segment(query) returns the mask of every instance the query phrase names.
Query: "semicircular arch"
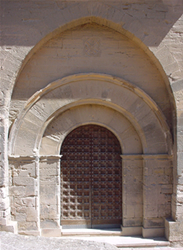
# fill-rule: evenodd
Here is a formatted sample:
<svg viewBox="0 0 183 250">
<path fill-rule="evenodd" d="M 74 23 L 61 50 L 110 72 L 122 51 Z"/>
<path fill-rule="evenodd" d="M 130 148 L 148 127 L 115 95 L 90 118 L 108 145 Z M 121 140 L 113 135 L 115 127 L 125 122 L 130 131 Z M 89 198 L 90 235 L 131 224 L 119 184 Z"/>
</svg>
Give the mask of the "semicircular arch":
<svg viewBox="0 0 183 250">
<path fill-rule="evenodd" d="M 54 155 L 58 155 L 62 144 L 67 135 L 76 128 L 80 126 L 92 124 L 101 126 L 106 128 L 109 130 L 117 137 L 122 149 L 123 154 L 142 154 L 143 149 L 142 148 L 141 140 L 137 132 L 129 121 L 122 114 L 115 110 L 111 108 L 102 105 L 90 104 L 86 104 L 84 105 L 80 105 L 73 108 L 67 110 L 59 115 L 49 123 L 45 131 L 41 140 L 40 149 L 40 155 L 48 155 L 52 154 Z"/>
<path fill-rule="evenodd" d="M 27 91 L 23 91 L 28 87 L 33 85 L 32 80 L 23 80 L 23 85 L 28 84 L 22 87 L 20 83 L 21 73 L 25 74 L 25 68 L 27 67 L 27 63 L 33 61 L 30 66 L 31 68 L 34 64 L 36 65 L 35 61 L 33 58 L 45 45 L 51 39 L 55 40 L 57 36 L 62 37 L 63 33 L 71 29 L 76 29 L 81 26 L 85 26 L 85 24 L 99 25 L 105 29 L 105 27 L 122 35 L 120 39 L 122 39 L 123 36 L 129 39 L 128 43 L 134 43 L 135 48 L 138 52 L 139 47 L 143 52 L 145 52 L 147 61 L 153 61 L 153 63 L 158 70 L 155 74 L 151 73 L 151 77 L 149 79 L 157 73 L 158 77 L 163 76 L 163 86 L 160 87 L 159 82 L 156 85 L 156 91 L 160 91 L 162 96 L 168 90 L 169 94 L 169 98 L 165 97 L 158 101 L 153 98 L 159 95 L 151 96 L 152 93 L 154 93 L 155 89 L 148 93 L 160 106 L 164 113 L 167 118 L 170 127 L 172 130 L 172 116 L 171 112 L 166 111 L 169 110 L 174 102 L 172 98 L 172 93 L 168 79 L 161 65 L 155 56 L 145 44 L 133 34 L 129 30 L 125 30 L 120 24 L 115 22 L 111 16 L 110 20 L 97 15 L 98 16 L 86 16 L 75 18 L 75 20 L 70 20 L 66 23 L 64 23 L 58 27 L 49 32 L 46 36 L 37 43 L 28 54 L 26 59 L 24 61 L 17 77 L 16 84 L 13 92 L 12 99 L 12 105 L 10 109 L 10 117 L 12 117 L 10 124 L 14 122 L 16 118 L 16 114 L 21 112 L 23 105 L 24 101 L 18 103 L 14 105 L 17 98 L 20 98 L 19 91 L 20 90 L 16 91 L 16 89 L 23 88 L 22 95 L 25 95 L 23 99 L 27 99 L 35 92 L 31 92 L 31 88 Z M 63 75 L 50 79 L 41 84 L 45 86 L 48 82 L 63 76 Z M 40 83 L 42 81 L 40 77 L 39 83 L 40 84 L 36 84 L 37 88 L 35 91 L 43 87 Z M 168 105 L 165 109 L 165 103 L 161 107 L 162 100 L 171 100 L 166 103 Z M 50 68 L 48 69 L 49 74 L 45 77 L 48 79 L 50 75 L 54 75 L 54 73 L 50 71 Z M 109 68 L 105 71 L 100 71 L 106 73 L 113 74 L 113 72 L 109 72 Z M 143 76 L 141 80 L 138 76 L 139 82 L 143 82 Z M 73 74 L 78 72 L 74 71 L 68 73 Z M 123 78 L 123 76 L 114 73 L 114 75 L 118 75 Z M 148 86 L 152 84 L 146 84 L 143 86 Z M 134 82 L 131 78 L 129 82 Z M 37 62 L 38 66 L 42 63 Z M 28 68 L 29 75 L 31 75 L 30 71 Z M 153 81 L 156 83 L 157 78 Z M 81 72 L 85 72 L 81 68 Z M 68 75 L 66 71 L 64 75 Z M 165 88 L 164 83 L 167 83 Z M 27 93 L 32 93 L 28 96 Z M 146 74 L 141 73 L 145 76 Z M 137 66 L 139 63 L 137 61 Z M 80 30 L 80 28 L 77 29 Z M 143 70 L 146 71 L 146 69 Z M 148 79 L 145 80 L 148 81 Z"/>
<path fill-rule="evenodd" d="M 62 108 L 68 109 L 69 106 L 76 103 L 95 103 L 99 102 L 105 106 L 110 106 L 117 110 L 126 117 L 131 122 L 141 138 L 145 138 L 143 145 L 143 153 L 170 153 L 171 149 L 171 137 L 169 129 L 164 117 L 157 105 L 153 102 L 151 98 L 140 89 L 132 84 L 118 78 L 112 76 L 100 74 L 80 74 L 63 78 L 50 84 L 44 89 L 35 94 L 28 102 L 22 114 L 19 118 L 14 126 L 11 137 L 12 153 L 29 155 L 38 150 L 37 145 L 39 145 L 37 138 L 41 139 L 45 125 L 50 118 L 53 117 L 56 111 Z M 26 139 L 24 137 L 26 131 Z"/>
</svg>

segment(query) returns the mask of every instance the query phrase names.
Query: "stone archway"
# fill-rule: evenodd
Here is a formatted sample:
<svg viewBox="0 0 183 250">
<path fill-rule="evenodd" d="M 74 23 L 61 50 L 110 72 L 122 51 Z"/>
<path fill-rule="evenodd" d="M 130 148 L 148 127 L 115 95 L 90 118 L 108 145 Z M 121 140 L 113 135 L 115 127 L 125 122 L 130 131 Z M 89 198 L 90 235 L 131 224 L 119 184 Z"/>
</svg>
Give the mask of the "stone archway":
<svg viewBox="0 0 183 250">
<path fill-rule="evenodd" d="M 120 227 L 122 223 L 122 178 L 121 149 L 120 145 L 114 134 L 104 127 L 93 125 L 86 125 L 76 128 L 67 135 L 62 145 L 61 150 L 62 159 L 61 162 L 61 203 L 61 227 L 76 227 L 99 228 L 108 227 L 106 228 L 116 227 Z"/>
<path fill-rule="evenodd" d="M 123 182 L 123 212 L 122 223 L 124 235 L 141 234 L 145 237 L 164 235 L 164 218 L 171 216 L 171 205 L 170 201 L 172 184 L 171 148 L 172 148 L 170 131 L 163 115 L 161 111 L 151 98 L 139 88 L 121 79 L 112 76 L 100 74 L 81 74 L 63 78 L 50 84 L 32 97 L 17 121 L 12 131 L 11 142 L 11 152 L 12 170 L 15 174 L 17 167 L 25 169 L 27 165 L 29 168 L 35 171 L 35 177 L 27 179 L 24 181 L 31 181 L 28 185 L 32 186 L 32 182 L 36 182 L 38 188 L 37 193 L 33 194 L 35 199 L 39 200 L 38 206 L 34 208 L 34 215 L 31 219 L 39 224 L 33 228 L 44 235 L 51 230 L 53 234 L 60 234 L 60 206 L 62 205 L 60 199 L 60 149 L 63 142 L 67 135 L 74 129 L 81 125 L 92 124 L 102 126 L 110 130 L 118 139 L 123 153 L 122 157 L 123 169 L 122 184 Z M 14 178 L 14 183 L 18 183 L 22 180 L 20 175 Z M 24 138 L 26 130 L 26 140 Z M 159 180 L 155 184 L 154 180 Z"/>
<path fill-rule="evenodd" d="M 48 181 L 50 173 L 57 178 L 60 168 L 59 158 L 61 157 L 61 163 L 63 158 L 55 153 L 58 147 L 60 153 L 60 148 L 64 141 L 71 132 L 78 127 L 89 124 L 102 126 L 109 130 L 118 138 L 122 151 L 127 157 L 130 153 L 130 159 L 122 159 L 123 163 L 124 169 L 128 168 L 130 162 L 131 167 L 128 171 L 129 174 L 124 176 L 121 181 L 123 181 L 123 225 L 129 225 L 130 221 L 133 221 L 133 225 L 138 226 L 138 234 L 141 229 L 140 235 L 142 231 L 141 227 L 143 222 L 142 219 L 143 215 L 142 213 L 143 209 L 142 200 L 142 164 L 143 164 L 141 155 L 142 153 L 142 148 L 141 141 L 136 131 L 127 119 L 117 111 L 102 105 L 90 104 L 80 105 L 66 111 L 55 117 L 49 124 L 44 132 L 40 147 L 40 153 L 45 156 L 41 156 L 39 164 L 40 172 L 40 205 L 42 209 L 41 212 L 41 222 L 42 232 L 45 232 L 50 225 L 50 218 L 49 214 L 52 213 L 52 219 L 55 218 L 52 222 L 52 228 L 56 225 L 60 225 L 60 221 L 58 221 L 58 216 L 60 219 L 60 213 L 55 212 L 59 210 L 62 205 L 62 201 L 60 201 L 60 193 L 57 191 L 56 198 L 57 202 L 50 199 L 50 193 L 54 193 L 54 191 L 60 189 L 59 179 L 58 182 L 52 181 Z M 134 190 L 129 191 L 138 199 L 138 206 L 134 207 L 133 201 L 128 199 L 128 193 L 127 189 L 129 176 L 134 174 L 135 172 L 139 178 L 133 184 Z M 136 212 L 135 216 L 129 214 L 127 211 L 131 207 L 132 211 L 135 207 Z M 45 168 L 50 170 L 47 175 L 45 172 Z M 46 207 L 49 203 L 50 210 Z M 132 228 L 130 235 L 134 233 Z M 48 185 L 45 187 L 45 182 Z M 71 121 L 73 118 L 73 124 Z"/>
</svg>

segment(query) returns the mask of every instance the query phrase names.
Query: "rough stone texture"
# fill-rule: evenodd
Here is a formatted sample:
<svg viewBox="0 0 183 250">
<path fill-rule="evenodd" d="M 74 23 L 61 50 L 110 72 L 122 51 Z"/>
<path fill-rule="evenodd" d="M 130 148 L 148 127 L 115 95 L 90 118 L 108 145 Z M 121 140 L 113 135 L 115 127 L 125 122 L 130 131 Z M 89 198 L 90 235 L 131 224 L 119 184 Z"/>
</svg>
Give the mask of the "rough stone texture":
<svg viewBox="0 0 183 250">
<path fill-rule="evenodd" d="M 144 222 L 143 224 L 145 228 L 154 227 L 164 227 L 164 218 L 168 218 L 171 212 L 171 206 L 172 184 L 172 172 L 171 161 L 167 159 L 163 159 L 160 155 L 159 159 L 146 158 L 144 161 L 144 184 L 147 188 L 144 191 L 144 197 L 145 195 L 144 201 L 145 205 L 144 206 Z M 152 219 L 156 213 L 158 215 L 156 218 Z"/>
<path fill-rule="evenodd" d="M 11 249 L 20 250 L 25 250 L 23 249 L 29 250 L 33 249 L 38 250 L 47 250 L 45 249 L 54 250 L 63 250 L 61 249 L 70 250 L 115 250 L 118 248 L 114 246 L 107 243 L 94 242 L 90 241 L 85 241 L 73 239 L 47 238 L 41 237 L 21 236 L 10 233 L 0 232 L 0 244 L 1 250 L 13 250 Z"/>
<path fill-rule="evenodd" d="M 40 166 L 40 224 L 41 228 L 60 228 L 60 177 L 59 179 L 60 173 L 60 157 L 55 159 L 51 157 L 47 159 L 41 159 Z"/>
<path fill-rule="evenodd" d="M 171 141 L 169 136 L 168 127 L 160 111 L 157 110 L 155 115 L 153 108 L 159 109 L 145 93 L 124 81 L 113 77 L 100 74 L 82 74 L 69 77 L 63 79 L 52 83 L 42 91 L 42 96 L 38 93 L 39 100 L 33 104 L 30 100 L 31 107 L 15 126 L 17 132 L 12 138 L 12 153 L 22 155 L 18 158 L 12 156 L 12 163 L 16 166 L 10 176 L 12 176 L 12 186 L 16 186 L 21 185 L 25 187 L 34 185 L 34 180 L 40 188 L 39 199 L 40 203 L 37 204 L 37 211 L 40 211 L 40 217 L 36 217 L 39 212 L 35 212 L 34 215 L 28 216 L 29 208 L 25 209 L 24 214 L 18 215 L 18 211 L 15 212 L 19 230 L 21 232 L 28 232 L 34 230 L 39 231 L 39 226 L 36 227 L 36 222 L 39 224 L 41 229 L 60 228 L 60 209 L 62 205 L 60 201 L 59 160 L 60 147 L 67 134 L 75 127 L 90 122 L 102 125 L 111 129 L 117 136 L 122 147 L 123 177 L 122 191 L 123 199 L 123 227 L 131 227 L 142 226 L 150 232 L 154 230 L 153 237 L 159 234 L 157 228 L 164 228 L 164 217 L 171 217 L 171 208 L 172 180 L 171 165 L 168 154 L 171 150 Z M 38 176 L 34 179 L 30 172 L 28 178 L 26 163 L 31 172 L 33 166 L 23 161 L 26 154 L 31 154 L 29 155 L 31 162 L 33 157 L 31 155 L 36 147 L 39 152 L 39 146 L 36 145 L 40 145 L 40 153 L 44 155 L 38 158 Z M 17 207 L 16 188 L 10 206 Z M 169 198 L 168 194 L 164 195 L 163 187 L 166 183 L 170 189 Z M 46 125 L 49 119 L 51 120 L 43 135 L 41 132 Z M 149 164 L 145 163 L 143 172 L 143 164 L 146 160 Z M 110 104 L 106 104 L 107 100 L 110 100 Z M 20 168 L 19 160 L 23 166 Z M 109 89 L 108 93 L 104 94 L 107 89 Z M 38 125 L 44 127 L 39 129 Z M 31 125 L 36 121 L 35 126 Z M 55 116 L 56 111 L 59 115 Z M 156 181 L 157 186 L 153 185 Z M 88 99 L 90 103 L 88 106 Z M 148 171 L 145 170 L 149 167 Z"/>
<path fill-rule="evenodd" d="M 17 164 L 12 164 L 10 159 L 10 176 L 9 181 L 10 185 L 9 194 L 11 205 L 12 203 L 11 214 L 12 220 L 19 221 L 18 227 L 19 233 L 27 228 L 30 230 L 38 230 L 38 187 L 37 180 L 36 162 L 33 161 L 33 159 L 29 159 L 23 158 L 25 159 L 18 159 Z"/>
<path fill-rule="evenodd" d="M 66 135 L 74 128 L 86 123 L 95 123 L 106 127 L 115 133 L 121 145 L 124 176 L 123 189 L 123 225 L 138 226 L 147 234 L 165 229 L 167 238 L 172 241 L 183 241 L 182 227 L 183 215 L 183 138 L 182 134 L 183 128 L 183 79 L 182 47 L 183 39 L 183 7 L 182 0 L 154 0 L 150 1 L 142 0 L 138 2 L 132 0 L 110 1 L 67 1 L 57 0 L 13 1 L 1 0 L 1 7 L 1 67 L 0 112 L 0 229 L 16 232 L 18 223 L 18 231 L 30 234 L 40 234 L 42 228 L 55 227 L 55 231 L 60 227 L 59 216 L 60 207 L 59 194 L 59 154 L 61 145 Z M 164 220 L 169 216 L 174 221 Z M 140 159 L 134 159 L 137 153 Z M 49 166 L 54 170 L 51 174 Z M 125 154 L 130 159 L 124 159 Z M 52 211 L 47 211 L 49 205 Z"/>
<path fill-rule="evenodd" d="M 111 250 L 120 249 L 112 244 L 116 244 L 124 247 L 121 249 L 130 250 L 134 249 L 139 250 L 146 250 L 150 249 L 163 250 L 183 249 L 180 245 L 169 247 L 171 246 L 164 246 L 163 242 L 161 238 L 157 239 L 150 239 L 143 241 L 139 238 L 132 239 L 132 237 L 123 239 L 124 240 L 119 240 L 120 237 L 117 237 L 117 243 L 115 238 L 111 239 L 111 244 L 107 243 L 102 243 L 105 242 L 104 237 L 101 241 L 98 237 L 91 237 L 91 241 L 88 237 L 81 239 L 67 238 L 63 239 L 59 238 L 47 238 L 41 237 L 23 236 L 5 232 L 0 232 L 0 244 L 1 250 L 12 250 L 12 248 L 18 250 L 22 250 L 26 249 L 27 250 L 31 249 L 40 250 L 44 250 L 48 249 L 53 250 L 59 250 L 63 249 L 70 250 L 81 250 L 79 249 L 88 250 Z M 136 246 L 134 245 L 136 241 Z M 145 244 L 146 241 L 146 246 Z"/>
<path fill-rule="evenodd" d="M 142 182 L 143 176 L 143 164 L 142 159 L 137 159 L 139 158 L 134 156 L 133 158 L 131 157 L 123 157 L 123 184 L 124 182 L 123 189 L 123 226 L 125 227 L 129 227 L 133 226 L 137 227 L 143 225 L 143 184 L 142 186 L 143 180 Z M 129 185 L 129 183 L 133 183 L 133 185 Z"/>
</svg>

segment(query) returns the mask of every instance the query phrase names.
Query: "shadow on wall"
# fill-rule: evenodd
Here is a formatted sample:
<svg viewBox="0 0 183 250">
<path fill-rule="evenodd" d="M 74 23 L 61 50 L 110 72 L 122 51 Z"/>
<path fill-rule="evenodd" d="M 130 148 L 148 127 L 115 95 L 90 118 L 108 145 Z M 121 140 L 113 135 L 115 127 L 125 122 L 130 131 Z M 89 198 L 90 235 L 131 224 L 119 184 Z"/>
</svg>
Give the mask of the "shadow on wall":
<svg viewBox="0 0 183 250">
<path fill-rule="evenodd" d="M 41 1 L 31 1 L 27 0 L 19 2 L 20 1 L 13 1 L 1 0 L 1 22 L 3 29 L 0 45 L 6 45 L 29 46 L 33 46 L 49 33 L 67 23 L 81 18 L 93 16 L 105 18 L 118 24 L 125 29 L 129 31 L 141 40 L 148 46 L 158 46 L 183 13 L 183 7 L 182 0 L 154 0 L 150 1 L 146 0 L 139 0 L 137 4 L 134 0 L 123 1 L 125 0 L 117 1 L 85 1 L 57 1 L 53 0 Z M 180 24 L 175 25 L 175 33 L 176 31 L 176 27 Z"/>
</svg>

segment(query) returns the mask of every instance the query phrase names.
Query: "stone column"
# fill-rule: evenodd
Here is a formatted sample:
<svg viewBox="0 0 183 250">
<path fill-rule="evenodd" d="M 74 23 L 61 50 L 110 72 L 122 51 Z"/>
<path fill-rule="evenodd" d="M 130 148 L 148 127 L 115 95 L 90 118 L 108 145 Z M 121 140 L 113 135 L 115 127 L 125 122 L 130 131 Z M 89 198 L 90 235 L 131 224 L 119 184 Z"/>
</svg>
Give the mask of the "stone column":
<svg viewBox="0 0 183 250">
<path fill-rule="evenodd" d="M 15 233 L 17 233 L 17 224 L 15 221 L 11 221 L 10 208 L 9 194 L 9 190 L 8 163 L 8 152 L 7 148 L 8 142 L 8 119 L 5 119 L 5 114 L 7 112 L 2 109 L 1 108 L 0 123 L 0 230 L 3 231 L 9 231 Z M 1 107 L 4 103 L 3 97 L 2 99 L 0 94 L 0 105 Z M 7 114 L 7 118 L 8 116 L 8 114 Z"/>
<path fill-rule="evenodd" d="M 172 218 L 170 218 L 165 221 L 166 231 L 166 236 L 169 241 L 180 242 L 178 241 L 183 242 L 183 87 L 182 89 L 183 83 L 183 79 L 175 81 L 171 84 L 171 86 L 174 94 L 176 106 L 176 111 L 174 115 L 174 150 L 173 148 L 174 154 L 174 166 L 173 173 L 174 179 L 173 183 L 172 210 Z"/>
<path fill-rule="evenodd" d="M 160 155 L 143 155 L 144 162 L 143 181 L 143 205 L 144 203 L 143 212 L 143 228 L 142 232 L 144 237 L 157 237 L 164 236 L 165 232 L 165 218 L 171 217 L 171 198 L 173 189 L 172 180 L 173 172 L 172 165 L 172 161 L 170 156 L 166 155 Z"/>
<path fill-rule="evenodd" d="M 61 236 L 60 219 L 60 160 L 61 156 L 59 155 L 53 155 L 49 156 L 41 156 L 40 159 L 40 213 L 40 217 L 41 235 L 44 236 Z"/>
<path fill-rule="evenodd" d="M 17 221 L 18 225 L 18 232 L 22 234 L 35 235 L 40 235 L 39 216 L 39 173 L 38 158 L 33 156 L 10 156 L 9 159 L 10 170 L 9 171 L 9 194 L 11 206 L 11 214 L 12 220 Z"/>
<path fill-rule="evenodd" d="M 142 156 L 140 155 L 122 155 L 122 174 L 123 178 L 122 183 L 122 190 L 123 194 L 122 199 L 123 205 L 122 214 L 123 212 L 123 217 L 122 234 L 125 235 L 141 235 L 142 233 L 143 211 L 143 194 L 142 190 L 143 170 L 143 163 Z"/>
</svg>

